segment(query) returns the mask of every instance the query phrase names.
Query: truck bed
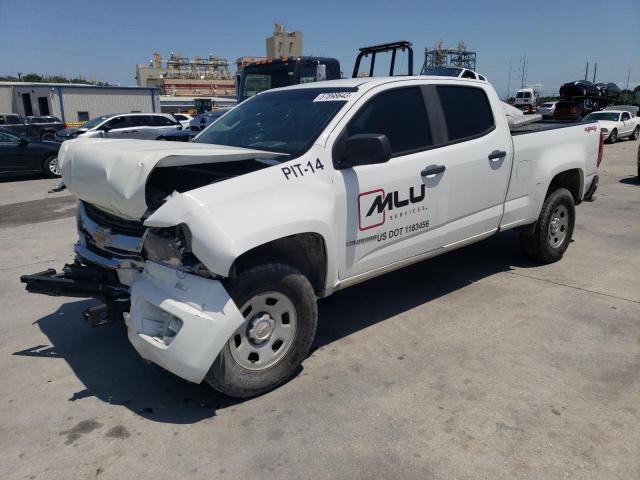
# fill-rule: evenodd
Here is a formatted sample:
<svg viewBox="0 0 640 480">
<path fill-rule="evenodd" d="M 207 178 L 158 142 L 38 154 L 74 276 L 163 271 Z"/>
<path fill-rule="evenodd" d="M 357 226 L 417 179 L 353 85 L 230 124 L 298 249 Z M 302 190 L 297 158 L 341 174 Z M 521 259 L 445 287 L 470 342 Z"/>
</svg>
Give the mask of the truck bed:
<svg viewBox="0 0 640 480">
<path fill-rule="evenodd" d="M 512 136 L 544 131 L 559 129 L 578 125 L 582 124 L 587 125 L 595 122 L 556 121 L 542 121 L 536 122 L 518 126 L 510 127 L 510 131 Z"/>
</svg>

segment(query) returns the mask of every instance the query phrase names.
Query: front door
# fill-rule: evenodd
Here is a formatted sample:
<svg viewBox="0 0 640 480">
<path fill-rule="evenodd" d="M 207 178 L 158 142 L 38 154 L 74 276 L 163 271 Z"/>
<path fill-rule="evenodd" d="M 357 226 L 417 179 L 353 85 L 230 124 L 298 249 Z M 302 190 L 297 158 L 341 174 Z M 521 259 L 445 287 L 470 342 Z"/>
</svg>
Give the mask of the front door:
<svg viewBox="0 0 640 480">
<path fill-rule="evenodd" d="M 345 244 L 345 257 L 339 267 L 339 277 L 343 279 L 395 263 L 438 248 L 443 245 L 446 201 L 446 196 L 442 185 L 441 158 L 433 146 L 432 135 L 421 89 L 417 85 L 369 92 L 364 96 L 357 111 L 349 117 L 341 135 L 348 137 L 358 134 L 369 133 L 385 134 L 390 141 L 393 156 L 387 163 L 354 167 L 337 171 L 335 184 L 340 204 L 344 204 L 347 208 L 338 208 L 338 221 L 346 225 L 343 236 L 339 241 Z"/>
<path fill-rule="evenodd" d="M 0 132 L 0 174 L 6 174 L 17 173 L 28 169 L 28 165 L 22 161 L 23 159 L 22 153 L 24 149 L 20 144 L 20 138 L 7 132 Z"/>
</svg>

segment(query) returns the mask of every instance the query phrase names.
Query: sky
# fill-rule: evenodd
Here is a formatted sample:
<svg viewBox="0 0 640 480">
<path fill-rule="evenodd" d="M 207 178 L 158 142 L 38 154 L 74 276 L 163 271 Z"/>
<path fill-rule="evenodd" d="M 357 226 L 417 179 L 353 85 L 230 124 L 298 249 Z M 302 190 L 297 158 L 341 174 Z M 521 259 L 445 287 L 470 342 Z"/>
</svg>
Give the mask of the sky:
<svg viewBox="0 0 640 480">
<path fill-rule="evenodd" d="M 288 30 L 303 31 L 303 54 L 338 58 L 345 76 L 350 76 L 358 47 L 398 40 L 413 42 L 416 71 L 422 66 L 425 47 L 433 47 L 440 39 L 448 46 L 455 46 L 460 40 L 477 53 L 477 71 L 487 76 L 502 98 L 506 95 L 511 61 L 511 95 L 521 86 L 519 66 L 523 55 L 528 59 L 527 84 L 542 84 L 544 94 L 555 95 L 563 82 L 584 78 L 586 62 L 590 64 L 589 81 L 593 74 L 593 64 L 598 63 L 596 81 L 615 82 L 624 88 L 630 68 L 629 87 L 640 85 L 640 0 L 618 0 L 611 2 L 584 0 L 566 0 L 526 2 L 500 1 L 455 1 L 353 0 L 312 2 L 301 0 L 183 2 L 174 0 L 82 1 L 0 0 L 0 75 L 32 72 L 84 77 L 135 86 L 135 64 L 148 62 L 156 50 L 167 56 L 171 52 L 191 57 L 213 53 L 231 61 L 243 55 L 265 56 L 265 38 L 272 34 L 274 22 L 283 22 Z"/>
</svg>

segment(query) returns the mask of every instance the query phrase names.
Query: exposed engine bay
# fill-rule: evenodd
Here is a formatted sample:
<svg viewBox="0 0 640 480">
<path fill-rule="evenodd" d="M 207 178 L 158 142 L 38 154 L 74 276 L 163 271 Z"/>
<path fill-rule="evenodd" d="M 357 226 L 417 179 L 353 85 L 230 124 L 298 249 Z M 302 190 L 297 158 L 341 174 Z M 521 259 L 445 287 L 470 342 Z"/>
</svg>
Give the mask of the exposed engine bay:
<svg viewBox="0 0 640 480">
<path fill-rule="evenodd" d="M 164 167 L 155 167 L 147 180 L 145 190 L 145 198 L 149 211 L 154 211 L 162 205 L 167 197 L 175 192 L 182 193 L 204 186 L 263 169 L 279 163 L 274 160 L 252 160 L 245 160 L 207 164 L 183 165 Z"/>
</svg>

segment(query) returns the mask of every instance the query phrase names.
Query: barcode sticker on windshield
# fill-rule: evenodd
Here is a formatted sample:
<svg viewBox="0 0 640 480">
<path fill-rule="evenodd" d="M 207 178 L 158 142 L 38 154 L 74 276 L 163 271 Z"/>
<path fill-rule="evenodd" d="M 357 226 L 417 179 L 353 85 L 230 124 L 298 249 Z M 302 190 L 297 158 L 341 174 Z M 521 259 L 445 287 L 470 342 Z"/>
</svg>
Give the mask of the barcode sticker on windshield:
<svg viewBox="0 0 640 480">
<path fill-rule="evenodd" d="M 312 102 L 336 101 L 346 101 L 350 99 L 354 92 L 329 92 L 327 93 L 322 93 L 317 96 Z"/>
</svg>

